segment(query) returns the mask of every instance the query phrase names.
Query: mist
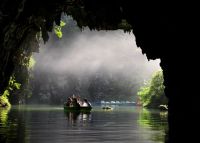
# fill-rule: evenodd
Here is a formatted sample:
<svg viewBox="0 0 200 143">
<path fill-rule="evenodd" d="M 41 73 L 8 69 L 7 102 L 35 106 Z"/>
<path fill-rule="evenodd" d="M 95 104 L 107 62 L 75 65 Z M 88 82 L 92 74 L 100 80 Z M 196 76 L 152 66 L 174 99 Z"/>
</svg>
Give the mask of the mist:
<svg viewBox="0 0 200 143">
<path fill-rule="evenodd" d="M 121 30 L 111 31 L 91 31 L 87 28 L 81 30 L 77 27 L 75 22 L 70 18 L 68 18 L 66 26 L 62 29 L 63 33 L 63 37 L 59 40 L 53 32 L 50 35 L 49 43 L 45 44 L 41 43 L 40 53 L 34 55 L 36 62 L 33 73 L 34 73 L 34 83 L 40 82 L 43 85 L 47 86 L 53 81 L 58 87 L 69 94 L 81 94 L 88 97 L 88 94 L 95 94 L 90 96 L 95 96 L 104 89 L 99 89 L 101 87 L 112 80 L 117 83 L 122 82 L 118 88 L 125 88 L 121 85 L 129 86 L 130 88 L 122 90 L 129 90 L 127 94 L 132 94 L 128 97 L 134 96 L 139 88 L 145 80 L 149 80 L 153 73 L 161 69 L 159 65 L 160 60 L 152 60 L 148 61 L 145 55 L 142 54 L 141 49 L 136 46 L 134 34 L 130 33 L 125 33 Z M 97 83 L 103 82 L 99 86 L 98 91 L 94 92 L 96 89 Z M 123 99 L 123 95 L 120 95 L 120 99 Z M 109 88 L 113 88 L 111 86 L 109 83 Z M 93 86 L 92 93 L 90 91 Z M 49 92 L 48 96 L 52 96 Z M 48 77 L 45 80 L 44 77 Z M 71 86 L 75 86 L 73 87 L 69 88 Z"/>
</svg>

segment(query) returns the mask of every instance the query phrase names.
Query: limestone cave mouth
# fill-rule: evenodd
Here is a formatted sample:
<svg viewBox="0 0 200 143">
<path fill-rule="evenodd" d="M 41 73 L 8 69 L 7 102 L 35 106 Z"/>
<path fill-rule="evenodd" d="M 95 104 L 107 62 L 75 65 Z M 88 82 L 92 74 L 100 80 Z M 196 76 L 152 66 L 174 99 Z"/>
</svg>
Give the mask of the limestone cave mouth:
<svg viewBox="0 0 200 143">
<path fill-rule="evenodd" d="M 76 22 L 70 16 L 63 16 L 62 20 L 63 26 L 59 27 L 55 26 L 53 32 L 49 34 L 49 39 L 46 44 L 40 43 L 40 51 L 32 57 L 36 63 L 35 64 L 30 73 L 33 77 L 30 82 L 32 91 L 32 96 L 24 102 L 31 103 L 61 104 L 65 101 L 67 96 L 75 94 L 89 99 L 91 102 L 110 101 L 130 101 L 135 102 L 138 100 L 137 93 L 144 83 L 149 81 L 150 79 L 156 72 L 161 70 L 159 65 L 160 61 L 158 60 L 153 61 L 153 60 L 148 61 L 145 55 L 143 55 L 140 48 L 136 46 L 134 34 L 130 33 L 125 33 L 121 30 L 107 31 L 98 31 L 94 30 L 92 31 L 86 26 L 83 30 L 79 29 Z M 56 28 L 60 28 L 59 36 Z"/>
</svg>

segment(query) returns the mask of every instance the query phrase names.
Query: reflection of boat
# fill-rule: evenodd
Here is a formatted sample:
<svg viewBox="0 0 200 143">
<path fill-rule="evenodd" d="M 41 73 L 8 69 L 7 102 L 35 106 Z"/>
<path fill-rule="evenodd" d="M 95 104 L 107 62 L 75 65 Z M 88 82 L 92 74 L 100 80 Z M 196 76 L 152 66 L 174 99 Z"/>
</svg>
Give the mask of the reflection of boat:
<svg viewBox="0 0 200 143">
<path fill-rule="evenodd" d="M 64 111 L 69 112 L 81 112 L 86 113 L 91 111 L 92 109 L 91 105 L 90 107 L 69 107 L 65 105 L 64 106 Z"/>
<path fill-rule="evenodd" d="M 75 125 L 79 125 L 77 124 L 81 125 L 80 124 L 84 125 L 90 122 L 91 120 L 91 113 L 89 112 L 72 112 L 68 111 L 70 112 L 65 112 L 65 114 L 67 118 L 68 124 Z"/>
</svg>

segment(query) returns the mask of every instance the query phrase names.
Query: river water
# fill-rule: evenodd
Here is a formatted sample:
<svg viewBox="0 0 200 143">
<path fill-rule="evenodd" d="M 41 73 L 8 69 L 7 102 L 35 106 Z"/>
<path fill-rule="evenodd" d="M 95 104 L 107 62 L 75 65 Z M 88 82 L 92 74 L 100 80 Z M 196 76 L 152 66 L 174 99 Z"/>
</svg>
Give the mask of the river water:
<svg viewBox="0 0 200 143">
<path fill-rule="evenodd" d="M 77 114 L 73 113 L 64 113 L 63 107 L 31 105 L 23 106 L 14 106 L 10 109 L 0 109 L 0 143 L 69 143 L 164 143 L 166 135 L 167 129 L 167 112 L 161 112 L 158 110 L 147 110 L 140 107 L 132 106 L 116 106 L 111 110 L 104 110 L 99 106 L 94 107 L 90 113 L 86 114 L 81 113 Z"/>
</svg>

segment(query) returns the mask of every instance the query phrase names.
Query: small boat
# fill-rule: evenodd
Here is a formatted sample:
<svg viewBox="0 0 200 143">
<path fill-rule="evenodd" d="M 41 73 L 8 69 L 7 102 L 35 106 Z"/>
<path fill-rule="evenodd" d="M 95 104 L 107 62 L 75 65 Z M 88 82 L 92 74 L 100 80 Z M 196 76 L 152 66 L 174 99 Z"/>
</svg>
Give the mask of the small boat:
<svg viewBox="0 0 200 143">
<path fill-rule="evenodd" d="M 168 106 L 166 105 L 159 105 L 159 109 L 162 111 L 167 111 L 168 110 Z"/>
<path fill-rule="evenodd" d="M 91 111 L 92 108 L 91 105 L 87 100 L 88 99 L 80 99 L 80 97 L 77 98 L 77 96 L 76 98 L 74 94 L 72 98 L 70 97 L 68 97 L 67 102 L 64 102 L 64 111 L 67 112 L 83 112 L 87 113 Z M 82 100 L 82 105 L 81 107 L 79 102 L 78 102 L 78 98 L 81 102 Z M 72 105 L 71 107 L 69 106 Z"/>
<path fill-rule="evenodd" d="M 89 112 L 93 109 L 92 108 L 91 106 L 87 107 L 71 107 L 64 105 L 64 111 L 67 112 L 86 112 L 84 113 Z"/>
<path fill-rule="evenodd" d="M 113 108 L 109 106 L 105 106 L 103 107 L 102 108 L 102 109 L 107 110 L 113 110 Z"/>
</svg>

